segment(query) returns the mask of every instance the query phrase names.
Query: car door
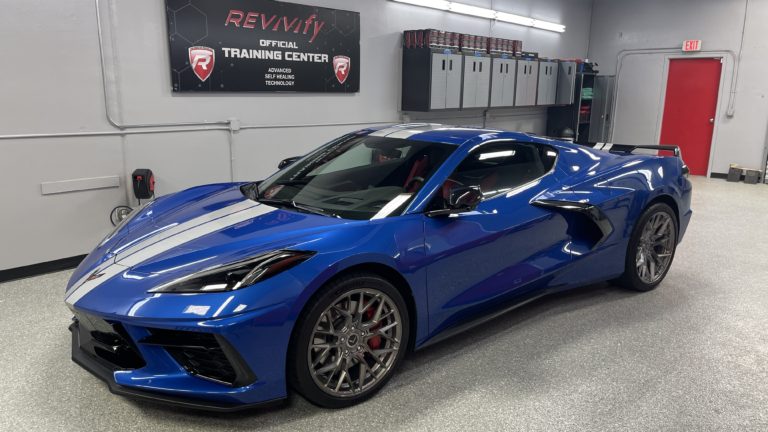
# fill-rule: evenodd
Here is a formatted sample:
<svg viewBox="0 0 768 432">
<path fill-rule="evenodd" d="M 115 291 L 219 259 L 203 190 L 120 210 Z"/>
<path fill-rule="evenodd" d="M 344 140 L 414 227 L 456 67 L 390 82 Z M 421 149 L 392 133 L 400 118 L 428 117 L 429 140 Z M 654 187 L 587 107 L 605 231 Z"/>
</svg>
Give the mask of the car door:
<svg viewBox="0 0 768 432">
<path fill-rule="evenodd" d="M 564 217 L 550 210 L 531 205 L 531 201 L 541 192 L 557 184 L 558 171 L 553 169 L 557 155 L 554 149 L 536 144 L 513 142 L 498 142 L 483 145 L 471 152 L 459 165 L 430 204 L 431 208 L 441 205 L 451 187 L 462 186 L 480 186 L 485 198 L 474 211 L 440 217 L 425 216 L 425 240 L 428 263 L 427 276 L 431 332 L 439 331 L 482 316 L 503 305 L 547 287 L 549 275 L 570 262 L 568 227 Z"/>
</svg>

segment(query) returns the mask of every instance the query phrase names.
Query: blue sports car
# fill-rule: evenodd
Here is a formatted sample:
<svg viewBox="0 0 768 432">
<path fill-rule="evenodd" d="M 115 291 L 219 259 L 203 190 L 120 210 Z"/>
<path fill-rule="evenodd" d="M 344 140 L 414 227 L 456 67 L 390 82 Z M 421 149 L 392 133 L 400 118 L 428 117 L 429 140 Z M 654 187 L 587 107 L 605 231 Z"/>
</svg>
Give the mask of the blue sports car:
<svg viewBox="0 0 768 432">
<path fill-rule="evenodd" d="M 279 171 L 262 182 L 206 185 L 161 197 L 135 211 L 94 249 L 73 274 L 64 297 L 74 316 L 71 328 L 73 361 L 107 382 L 113 393 L 201 409 L 228 411 L 284 400 L 290 387 L 315 404 L 326 407 L 344 407 L 372 397 L 392 376 L 409 350 L 421 348 L 543 295 L 610 279 L 637 291 L 653 290 L 665 277 L 690 219 L 691 184 L 676 146 L 643 146 L 656 154 L 634 154 L 640 146 L 583 146 L 520 133 L 425 124 L 406 124 L 360 130 L 343 136 L 302 157 L 282 160 Z"/>
</svg>

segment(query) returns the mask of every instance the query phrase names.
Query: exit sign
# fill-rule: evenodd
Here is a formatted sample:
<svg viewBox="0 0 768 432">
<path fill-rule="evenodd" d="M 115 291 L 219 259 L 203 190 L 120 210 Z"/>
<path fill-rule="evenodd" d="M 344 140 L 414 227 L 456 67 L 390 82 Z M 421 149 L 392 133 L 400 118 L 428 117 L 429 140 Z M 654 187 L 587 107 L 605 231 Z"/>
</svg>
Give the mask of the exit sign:
<svg viewBox="0 0 768 432">
<path fill-rule="evenodd" d="M 685 52 L 689 52 L 700 51 L 702 42 L 701 40 L 686 40 L 683 42 L 683 46 L 682 50 Z"/>
</svg>

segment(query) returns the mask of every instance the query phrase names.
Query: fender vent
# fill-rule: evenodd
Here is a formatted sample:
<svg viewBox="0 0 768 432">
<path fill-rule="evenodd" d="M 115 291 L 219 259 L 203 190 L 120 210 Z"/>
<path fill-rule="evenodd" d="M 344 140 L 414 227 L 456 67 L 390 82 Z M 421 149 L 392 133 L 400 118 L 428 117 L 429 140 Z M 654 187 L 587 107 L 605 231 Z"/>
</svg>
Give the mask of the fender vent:
<svg viewBox="0 0 768 432">
<path fill-rule="evenodd" d="M 588 245 L 589 249 L 593 249 L 606 240 L 613 231 L 613 226 L 603 212 L 596 206 L 586 203 L 555 200 L 537 200 L 532 202 L 533 205 L 559 212 L 565 217 L 568 224 L 568 233 L 574 241 Z"/>
</svg>

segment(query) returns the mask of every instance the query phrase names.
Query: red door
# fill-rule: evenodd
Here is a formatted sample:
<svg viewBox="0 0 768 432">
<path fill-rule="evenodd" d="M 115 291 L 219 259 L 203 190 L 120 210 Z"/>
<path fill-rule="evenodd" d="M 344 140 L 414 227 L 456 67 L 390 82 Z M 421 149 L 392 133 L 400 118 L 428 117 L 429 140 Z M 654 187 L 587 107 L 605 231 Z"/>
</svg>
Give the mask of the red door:
<svg viewBox="0 0 768 432">
<path fill-rule="evenodd" d="M 707 175 L 710 153 L 722 66 L 721 58 L 693 58 L 691 59 L 670 59 L 660 140 L 660 144 L 678 145 L 681 149 L 684 160 L 689 167 L 692 175 Z"/>
</svg>

